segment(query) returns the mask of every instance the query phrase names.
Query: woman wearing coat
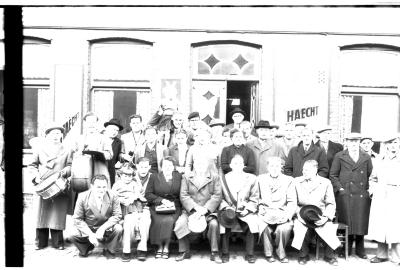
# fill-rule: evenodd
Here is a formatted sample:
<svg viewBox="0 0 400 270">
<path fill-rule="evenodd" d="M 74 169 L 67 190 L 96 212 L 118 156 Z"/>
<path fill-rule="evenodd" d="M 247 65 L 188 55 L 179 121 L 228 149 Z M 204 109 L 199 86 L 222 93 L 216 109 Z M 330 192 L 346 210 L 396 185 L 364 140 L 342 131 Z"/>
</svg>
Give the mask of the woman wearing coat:
<svg viewBox="0 0 400 270">
<path fill-rule="evenodd" d="M 49 176 L 56 173 L 65 178 L 70 176 L 71 160 L 71 152 L 65 149 L 61 142 L 63 136 L 64 128 L 58 125 L 52 124 L 45 130 L 45 141 L 39 147 L 39 149 L 34 149 L 33 160 L 29 167 L 35 171 L 38 175 L 33 182 L 37 184 L 47 178 L 46 175 Z M 42 249 L 48 246 L 49 230 L 51 234 L 52 244 L 54 248 L 64 250 L 63 229 L 65 231 L 66 217 L 71 198 L 68 192 L 63 192 L 50 199 L 39 198 L 36 228 L 38 240 L 36 250 Z"/>
<path fill-rule="evenodd" d="M 210 260 L 221 264 L 218 245 L 219 239 L 219 226 L 216 212 L 222 199 L 222 193 L 220 180 L 213 160 L 204 158 L 205 159 L 198 159 L 194 164 L 194 172 L 188 176 L 184 176 L 181 184 L 180 199 L 184 210 L 177 222 L 174 230 L 179 242 L 179 255 L 175 260 L 180 261 L 191 257 L 190 251 L 189 234 L 192 233 L 188 224 L 189 216 L 195 220 L 202 219 L 206 220 L 208 229 L 207 232 L 207 237 L 210 243 L 211 249 L 211 253 Z"/>
<path fill-rule="evenodd" d="M 174 137 L 175 144 L 164 150 L 164 156 L 171 156 L 175 159 L 176 163 L 176 170 L 182 174 L 185 172 L 185 167 L 187 155 L 189 148 L 188 144 L 187 143 L 187 135 L 186 131 L 182 130 L 179 130 L 173 135 Z"/>
<path fill-rule="evenodd" d="M 367 259 L 364 247 L 364 237 L 368 232 L 368 225 L 370 208 L 369 183 L 368 181 L 372 171 L 372 164 L 371 157 L 360 149 L 360 143 L 361 135 L 358 133 L 352 133 L 346 136 L 347 149 L 336 154 L 332 163 L 329 176 L 335 193 L 337 209 L 337 216 L 338 222 L 343 223 L 349 226 L 349 254 L 351 254 L 352 245 L 355 239 L 356 245 L 356 255 L 361 258 Z"/>
<path fill-rule="evenodd" d="M 239 231 L 243 231 L 246 235 L 246 254 L 245 258 L 249 263 L 253 263 L 257 260 L 254 254 L 254 242 L 255 236 L 259 231 L 258 225 L 257 208 L 259 200 L 259 189 L 257 180 L 255 175 L 243 172 L 244 164 L 243 156 L 237 154 L 230 160 L 230 168 L 233 170 L 226 174 L 222 184 L 223 198 L 219 210 L 221 211 L 230 208 L 235 209 L 237 218 L 232 226 L 225 227 L 221 223 L 222 245 L 222 262 L 226 262 L 229 261 L 229 241 L 232 230 Z M 230 195 L 232 195 L 232 200 Z"/>
<path fill-rule="evenodd" d="M 181 204 L 179 199 L 182 175 L 175 170 L 175 160 L 170 156 L 162 158 L 161 162 L 161 172 L 155 174 L 151 174 L 149 181 L 146 188 L 145 197 L 150 207 L 151 220 L 152 220 L 149 233 L 150 237 L 150 243 L 158 246 L 155 256 L 157 258 L 169 259 L 169 246 L 173 229 L 177 220 L 181 213 Z M 175 210 L 171 213 L 159 213 L 155 208 L 162 205 L 167 206 L 175 206 Z"/>
<path fill-rule="evenodd" d="M 373 189 L 373 193 L 369 223 L 369 238 L 378 242 L 378 247 L 376 256 L 371 259 L 371 263 L 380 263 L 388 260 L 388 250 L 392 244 L 392 262 L 400 263 L 400 218 L 398 208 L 400 204 L 400 139 L 398 135 L 384 142 L 387 152 L 381 160 L 376 160 L 375 164 L 373 180 L 376 182 Z"/>
</svg>

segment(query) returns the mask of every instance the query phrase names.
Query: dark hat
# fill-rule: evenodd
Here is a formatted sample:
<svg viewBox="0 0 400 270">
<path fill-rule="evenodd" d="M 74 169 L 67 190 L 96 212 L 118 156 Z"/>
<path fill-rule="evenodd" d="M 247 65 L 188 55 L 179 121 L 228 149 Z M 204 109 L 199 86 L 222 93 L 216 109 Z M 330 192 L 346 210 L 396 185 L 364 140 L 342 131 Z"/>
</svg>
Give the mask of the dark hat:
<svg viewBox="0 0 400 270">
<path fill-rule="evenodd" d="M 225 125 L 226 124 L 219 119 L 212 119 L 209 124 L 210 127 L 219 126 L 217 125 L 224 127 Z"/>
<path fill-rule="evenodd" d="M 373 141 L 372 136 L 367 135 L 363 134 L 361 137 L 360 143 L 361 142 L 365 140 L 369 140 Z"/>
<path fill-rule="evenodd" d="M 265 120 L 260 120 L 256 126 L 254 127 L 257 131 L 258 128 L 264 128 L 271 129 L 275 127 L 273 126 L 271 126 L 269 121 Z"/>
<path fill-rule="evenodd" d="M 191 112 L 188 116 L 188 120 L 189 120 L 196 117 L 200 117 L 199 112 Z"/>
<path fill-rule="evenodd" d="M 346 140 L 361 140 L 362 137 L 360 133 L 353 132 L 348 134 L 345 137 Z"/>
<path fill-rule="evenodd" d="M 56 122 L 52 122 L 48 124 L 45 131 L 45 135 L 46 135 L 51 131 L 57 129 L 61 131 L 61 133 L 65 134 L 64 133 L 64 129 L 60 124 L 59 126 Z"/>
<path fill-rule="evenodd" d="M 299 126 L 303 126 L 303 127 L 307 126 L 307 124 L 303 122 L 297 122 L 299 123 L 295 123 L 295 127 Z"/>
<path fill-rule="evenodd" d="M 235 113 L 239 113 L 243 115 L 245 118 L 246 116 L 245 110 L 244 112 L 241 108 L 237 107 L 235 108 L 231 111 L 229 115 L 231 119 L 232 117 Z"/>
<path fill-rule="evenodd" d="M 390 134 L 392 135 L 385 136 L 385 137 L 382 142 L 385 143 L 391 143 L 395 140 L 399 138 L 400 138 L 400 134 Z"/>
<path fill-rule="evenodd" d="M 317 133 L 322 133 L 326 131 L 330 131 L 333 129 L 329 126 L 323 126 L 325 127 L 321 127 L 321 128 L 317 130 Z"/>
<path fill-rule="evenodd" d="M 305 221 L 306 224 L 305 225 L 310 228 L 315 228 L 318 226 L 314 223 L 319 220 L 320 220 L 320 216 L 322 215 L 322 210 L 318 207 L 314 205 L 303 205 L 305 206 L 301 207 L 299 214 L 301 218 Z"/>
<path fill-rule="evenodd" d="M 225 208 L 225 209 L 218 212 L 218 220 L 221 225 L 226 228 L 232 228 L 237 224 L 237 220 L 236 213 L 234 209 L 230 207 Z"/>
<path fill-rule="evenodd" d="M 113 118 L 107 122 L 104 123 L 104 127 L 107 127 L 109 125 L 114 125 L 118 127 L 120 132 L 121 130 L 125 129 L 124 128 L 121 124 L 120 120 L 116 118 Z"/>
</svg>

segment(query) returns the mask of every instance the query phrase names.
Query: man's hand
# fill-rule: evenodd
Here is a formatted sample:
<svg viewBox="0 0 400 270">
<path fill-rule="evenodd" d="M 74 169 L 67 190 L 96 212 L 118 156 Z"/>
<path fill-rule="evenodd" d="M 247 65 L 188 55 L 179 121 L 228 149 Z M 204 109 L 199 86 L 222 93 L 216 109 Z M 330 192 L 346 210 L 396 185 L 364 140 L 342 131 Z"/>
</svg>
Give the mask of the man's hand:
<svg viewBox="0 0 400 270">
<path fill-rule="evenodd" d="M 99 240 L 99 241 L 103 239 L 105 231 L 101 228 L 100 228 L 96 231 L 95 235 L 97 240 Z"/>
<path fill-rule="evenodd" d="M 328 218 L 324 216 L 320 216 L 321 219 L 315 222 L 315 225 L 320 226 L 324 225 L 328 220 Z"/>
<path fill-rule="evenodd" d="M 259 208 L 259 214 L 261 215 L 265 215 L 266 213 L 266 207 L 264 205 L 260 205 Z"/>
<path fill-rule="evenodd" d="M 249 215 L 249 211 L 246 209 L 243 210 L 239 212 L 238 211 L 239 216 L 243 217 L 247 215 L 248 213 Z"/>
<path fill-rule="evenodd" d="M 66 178 L 68 173 L 68 168 L 65 168 L 60 171 L 60 176 Z"/>
<path fill-rule="evenodd" d="M 89 234 L 89 238 L 90 244 L 91 242 L 94 246 L 98 246 L 99 244 L 99 242 L 98 242 L 96 234 L 91 234 L 90 236 Z"/>
<path fill-rule="evenodd" d="M 203 215 L 207 214 L 208 211 L 207 208 L 201 206 L 197 206 L 195 207 L 196 213 L 198 213 L 199 215 Z"/>
</svg>

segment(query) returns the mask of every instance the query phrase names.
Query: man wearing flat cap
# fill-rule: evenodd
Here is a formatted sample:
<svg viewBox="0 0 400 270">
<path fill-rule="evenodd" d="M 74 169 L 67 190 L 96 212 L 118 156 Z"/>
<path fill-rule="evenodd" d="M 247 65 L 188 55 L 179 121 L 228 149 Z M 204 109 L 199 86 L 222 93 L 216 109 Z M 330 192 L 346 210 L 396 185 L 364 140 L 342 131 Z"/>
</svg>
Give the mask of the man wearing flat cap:
<svg viewBox="0 0 400 270">
<path fill-rule="evenodd" d="M 330 169 L 333 159 L 336 154 L 337 153 L 343 150 L 343 146 L 339 143 L 334 142 L 331 140 L 331 136 L 332 128 L 328 126 L 321 128 L 317 131 L 317 136 L 318 140 L 315 144 L 323 149 L 327 155 L 328 167 Z"/>
<path fill-rule="evenodd" d="M 379 154 L 373 151 L 372 148 L 374 144 L 372 137 L 373 136 L 363 135 L 361 138 L 360 142 L 360 146 L 361 150 L 362 150 L 366 153 L 371 156 L 372 160 L 373 159 L 377 158 Z"/>
<path fill-rule="evenodd" d="M 267 173 L 267 168 L 266 164 L 268 158 L 273 156 L 278 157 L 284 160 L 285 159 L 285 155 L 283 147 L 279 144 L 275 142 L 273 131 L 272 133 L 273 126 L 270 125 L 269 121 L 264 120 L 260 120 L 258 124 L 255 127 L 258 137 L 254 140 L 245 144 L 251 149 L 252 149 L 255 155 L 255 174 L 258 175 Z"/>
<path fill-rule="evenodd" d="M 115 181 L 115 166 L 118 161 L 122 161 L 122 153 L 123 155 L 122 148 L 122 140 L 117 137 L 119 133 L 119 132 L 123 130 L 123 126 L 121 124 L 119 119 L 113 118 L 107 122 L 104 123 L 105 130 L 105 134 L 104 135 L 111 140 L 111 145 L 113 153 L 112 157 L 107 163 L 108 170 L 110 175 L 110 181 L 111 187 L 114 185 Z"/>
<path fill-rule="evenodd" d="M 373 167 L 371 157 L 366 153 L 360 149 L 360 145 L 361 133 L 350 133 L 345 138 L 347 149 L 340 152 L 335 155 L 330 171 L 330 177 L 336 197 L 338 222 L 343 223 L 349 226 L 349 254 L 351 254 L 353 242 L 355 241 L 356 249 L 355 254 L 362 259 L 368 259 L 364 247 L 364 235 L 368 235 L 368 225 L 371 199 L 369 192 L 369 180 Z"/>
<path fill-rule="evenodd" d="M 188 116 L 188 122 L 189 124 L 187 132 L 188 132 L 188 143 L 189 145 L 193 145 L 195 140 L 195 134 L 198 129 L 199 129 L 201 124 L 200 123 L 201 119 L 199 113 L 200 112 L 191 112 Z"/>
<path fill-rule="evenodd" d="M 318 163 L 314 160 L 308 160 L 304 163 L 303 170 L 303 175 L 294 179 L 295 196 L 297 208 L 296 213 L 296 217 L 294 221 L 294 239 L 291 245 L 300 251 L 298 261 L 302 265 L 306 264 L 309 259 L 309 245 L 315 233 L 321 238 L 324 246 L 325 255 L 324 260 L 333 265 L 338 265 L 334 250 L 340 246 L 340 242 L 336 234 L 337 226 L 332 223 L 335 213 L 335 209 L 336 205 L 332 186 L 329 179 L 317 175 Z"/>
</svg>

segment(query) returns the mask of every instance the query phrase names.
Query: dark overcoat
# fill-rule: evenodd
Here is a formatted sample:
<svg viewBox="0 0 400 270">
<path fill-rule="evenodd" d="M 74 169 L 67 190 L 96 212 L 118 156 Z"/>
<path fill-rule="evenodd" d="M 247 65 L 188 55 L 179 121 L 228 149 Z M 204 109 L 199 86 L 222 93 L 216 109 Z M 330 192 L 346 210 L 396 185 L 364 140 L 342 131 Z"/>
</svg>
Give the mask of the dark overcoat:
<svg viewBox="0 0 400 270">
<path fill-rule="evenodd" d="M 338 153 L 337 153 L 333 161 L 330 172 L 330 177 L 335 193 L 337 208 L 337 217 L 339 222 L 349 225 L 349 234 L 362 235 L 366 235 L 368 232 L 368 227 L 370 207 L 371 200 L 368 192 L 369 186 L 369 177 L 372 171 L 372 162 L 369 155 L 360 150 L 359 154 L 359 158 L 357 162 L 352 160 L 347 149 Z M 343 188 L 345 191 L 339 194 L 339 188 Z"/>
<path fill-rule="evenodd" d="M 329 169 L 330 169 L 334 158 L 336 154 L 344 149 L 342 144 L 334 142 L 329 140 L 328 143 L 328 148 L 326 152 L 327 156 L 327 158 Z M 316 144 L 316 145 L 321 147 L 319 140 Z"/>
</svg>

